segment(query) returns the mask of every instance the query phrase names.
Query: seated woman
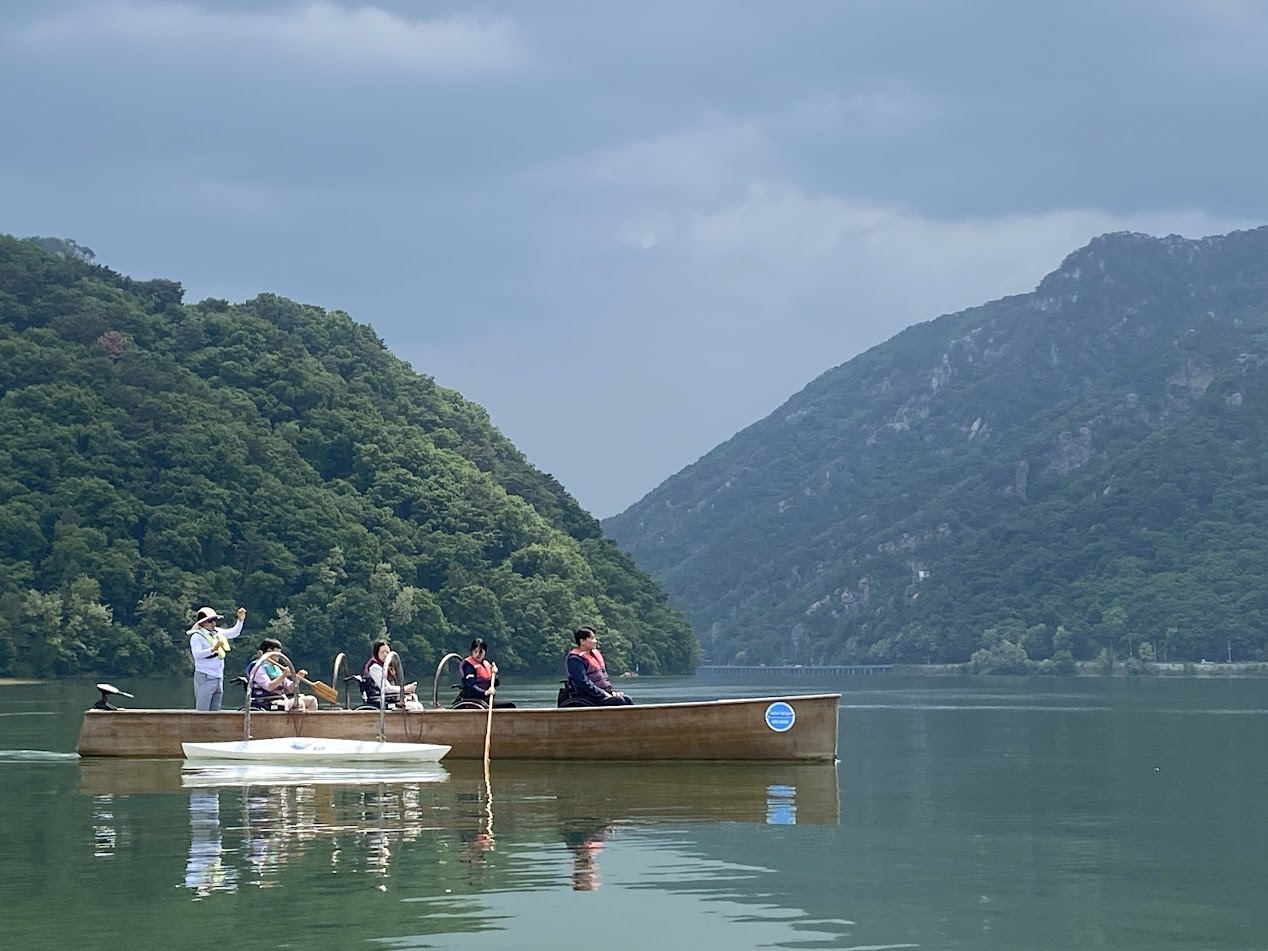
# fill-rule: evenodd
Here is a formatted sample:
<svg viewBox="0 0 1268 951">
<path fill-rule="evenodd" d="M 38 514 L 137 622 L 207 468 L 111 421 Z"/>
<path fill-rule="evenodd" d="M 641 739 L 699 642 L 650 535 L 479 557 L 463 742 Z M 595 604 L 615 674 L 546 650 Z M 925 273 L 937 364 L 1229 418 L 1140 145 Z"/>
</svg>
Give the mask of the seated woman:
<svg viewBox="0 0 1268 951">
<path fill-rule="evenodd" d="M 487 659 L 487 642 L 482 638 L 476 638 L 470 643 L 471 654 L 461 662 L 460 669 L 461 682 L 458 702 L 466 701 L 486 707 L 491 701 L 495 709 L 514 708 L 515 704 L 511 702 L 493 700 L 500 679 L 497 675 L 497 666 Z"/>
<path fill-rule="evenodd" d="M 381 695 L 387 706 L 393 706 L 400 702 L 409 710 L 421 711 L 423 706 L 416 696 L 417 682 L 408 683 L 402 687 L 393 681 L 391 671 L 385 671 L 384 665 L 391 650 L 389 643 L 383 639 L 373 641 L 371 655 L 364 666 L 362 674 L 363 696 L 367 703 L 378 706 Z"/>
<path fill-rule="evenodd" d="M 254 663 L 249 667 L 251 704 L 252 708 L 289 711 L 297 708 L 302 712 L 316 711 L 317 707 L 316 696 L 298 694 L 296 681 L 290 679 L 291 669 L 275 662 L 277 658 L 271 658 L 260 663 Z M 272 638 L 266 638 L 260 643 L 257 653 L 257 659 L 271 652 L 281 650 L 281 642 Z M 307 670 L 299 670 L 296 675 L 297 679 L 307 677 Z"/>
</svg>

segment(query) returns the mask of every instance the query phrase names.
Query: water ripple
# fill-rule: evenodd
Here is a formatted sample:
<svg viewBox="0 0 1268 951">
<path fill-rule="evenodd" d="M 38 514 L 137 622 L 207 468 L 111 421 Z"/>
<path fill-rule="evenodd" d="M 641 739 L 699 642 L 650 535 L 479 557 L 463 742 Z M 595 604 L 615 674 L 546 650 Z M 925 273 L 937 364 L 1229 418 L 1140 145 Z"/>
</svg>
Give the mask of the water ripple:
<svg viewBox="0 0 1268 951">
<path fill-rule="evenodd" d="M 66 762 L 74 762 L 79 760 L 79 754 L 37 750 L 0 750 L 0 762 L 45 762 L 49 763 Z"/>
</svg>

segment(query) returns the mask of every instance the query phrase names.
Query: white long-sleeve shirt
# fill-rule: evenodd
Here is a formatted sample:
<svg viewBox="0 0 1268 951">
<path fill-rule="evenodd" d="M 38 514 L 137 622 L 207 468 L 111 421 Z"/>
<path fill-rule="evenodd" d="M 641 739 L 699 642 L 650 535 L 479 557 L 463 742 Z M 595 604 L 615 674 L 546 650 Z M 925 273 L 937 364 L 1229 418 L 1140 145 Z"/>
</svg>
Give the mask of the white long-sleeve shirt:
<svg viewBox="0 0 1268 951">
<path fill-rule="evenodd" d="M 196 672 L 223 679 L 224 669 L 224 659 L 214 653 L 213 634 L 200 627 L 196 626 L 190 630 L 190 649 L 194 662 Z M 228 639 L 236 638 L 242 633 L 243 621 L 239 620 L 230 628 L 218 628 L 214 630 Z"/>
<path fill-rule="evenodd" d="M 376 663 L 369 666 L 369 671 L 371 678 L 379 689 L 387 698 L 392 699 L 399 698 L 401 690 L 399 686 L 393 683 L 389 674 L 386 687 L 384 685 L 384 669 L 382 665 Z"/>
</svg>

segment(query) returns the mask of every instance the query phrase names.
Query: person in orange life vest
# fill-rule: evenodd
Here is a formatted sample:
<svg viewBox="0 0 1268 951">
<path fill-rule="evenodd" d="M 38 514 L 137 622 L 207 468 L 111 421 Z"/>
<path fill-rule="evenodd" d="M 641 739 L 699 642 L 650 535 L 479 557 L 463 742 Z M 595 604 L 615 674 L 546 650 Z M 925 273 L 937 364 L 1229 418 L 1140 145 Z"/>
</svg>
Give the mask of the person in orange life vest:
<svg viewBox="0 0 1268 951">
<path fill-rule="evenodd" d="M 633 699 L 621 692 L 614 690 L 607 674 L 604 659 L 599 649 L 596 632 L 591 627 L 581 627 L 574 632 L 575 648 L 567 655 L 566 668 L 571 687 L 577 695 L 589 697 L 599 705 L 633 705 Z"/>
<path fill-rule="evenodd" d="M 497 675 L 498 667 L 487 658 L 487 642 L 482 638 L 475 638 L 471 643 L 469 656 L 462 661 L 460 667 L 461 684 L 460 698 L 480 701 L 485 703 L 492 702 L 495 709 L 514 708 L 515 704 L 511 702 L 493 700 L 500 679 Z"/>
</svg>

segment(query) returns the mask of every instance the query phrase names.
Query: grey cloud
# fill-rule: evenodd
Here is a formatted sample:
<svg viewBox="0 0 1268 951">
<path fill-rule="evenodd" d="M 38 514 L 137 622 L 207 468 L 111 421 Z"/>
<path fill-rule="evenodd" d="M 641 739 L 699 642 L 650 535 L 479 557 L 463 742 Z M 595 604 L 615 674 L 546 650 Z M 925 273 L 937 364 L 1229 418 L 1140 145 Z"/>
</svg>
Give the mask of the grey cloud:
<svg viewBox="0 0 1268 951">
<path fill-rule="evenodd" d="M 33 21 L 17 34 L 18 43 L 46 55 L 60 48 L 101 48 L 104 41 L 131 56 L 142 54 L 162 58 L 164 53 L 187 54 L 191 49 L 254 58 L 265 56 L 281 57 L 328 72 L 346 68 L 465 75 L 501 72 L 523 66 L 529 57 L 511 20 L 453 16 L 423 20 L 399 16 L 375 6 L 346 7 L 323 0 L 308 3 L 270 10 L 201 8 L 196 6 L 153 3 L 99 3 Z"/>
<path fill-rule="evenodd" d="M 0 82 L 25 92 L 0 101 L 0 230 L 75 237 L 121 271 L 183 280 L 192 296 L 244 298 L 265 290 L 348 311 L 373 325 L 400 356 L 488 407 L 496 424 L 600 516 L 615 512 L 833 366 L 917 320 L 1032 287 L 1072 249 L 1104 230 L 1180 231 L 1191 236 L 1262 222 L 1268 215 L 1268 188 L 1261 174 L 1268 12 L 1258 4 L 1133 0 L 1036 5 L 994 0 L 804 0 L 786 5 L 718 0 L 579 3 L 572 0 L 333 3 L 245 0 L 103 5 L 72 0 L 0 5 Z"/>
</svg>

